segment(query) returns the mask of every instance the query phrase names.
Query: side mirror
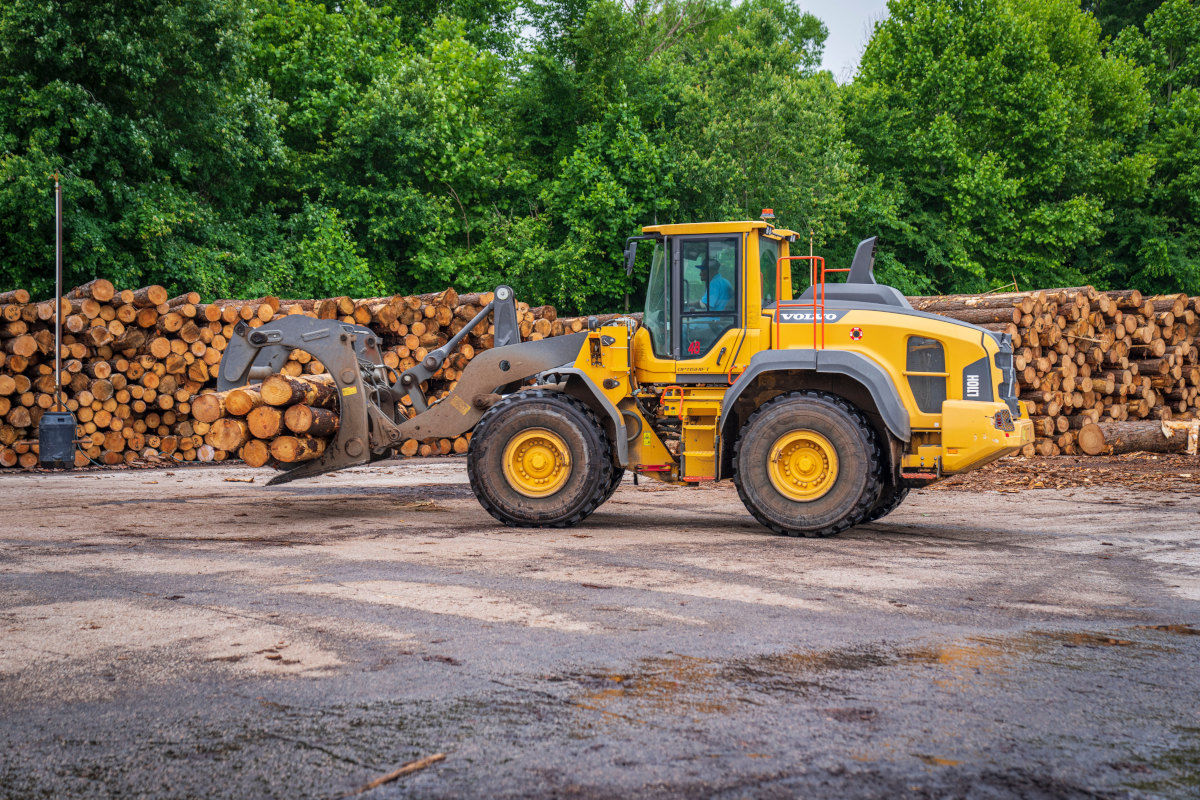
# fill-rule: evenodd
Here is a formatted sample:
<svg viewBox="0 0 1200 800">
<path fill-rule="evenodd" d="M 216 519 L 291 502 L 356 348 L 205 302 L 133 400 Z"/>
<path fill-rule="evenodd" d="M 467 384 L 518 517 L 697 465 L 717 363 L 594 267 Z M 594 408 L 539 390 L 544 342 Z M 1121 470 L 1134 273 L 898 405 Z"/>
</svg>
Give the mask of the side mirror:
<svg viewBox="0 0 1200 800">
<path fill-rule="evenodd" d="M 630 241 L 624 251 L 625 259 L 625 272 L 627 276 L 631 276 L 633 272 L 636 255 L 637 245 L 637 241 Z"/>
</svg>

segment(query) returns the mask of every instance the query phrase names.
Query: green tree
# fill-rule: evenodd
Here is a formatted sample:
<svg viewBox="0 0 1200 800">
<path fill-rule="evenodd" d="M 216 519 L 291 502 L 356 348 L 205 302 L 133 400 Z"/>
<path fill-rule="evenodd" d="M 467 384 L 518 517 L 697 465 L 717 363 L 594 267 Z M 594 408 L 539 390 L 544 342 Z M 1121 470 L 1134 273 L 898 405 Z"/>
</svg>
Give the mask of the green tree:
<svg viewBox="0 0 1200 800">
<path fill-rule="evenodd" d="M 1113 48 L 1142 66 L 1153 105 L 1139 150 L 1154 163 L 1154 175 L 1130 200 L 1114 227 L 1110 241 L 1112 260 L 1128 266 L 1124 271 L 1133 285 L 1157 291 L 1200 292 L 1200 43 L 1200 5 L 1188 0 L 1169 0 L 1146 19 L 1144 34 L 1134 27 L 1123 30 Z"/>
<path fill-rule="evenodd" d="M 820 246 L 838 244 L 833 256 L 846 256 L 857 237 L 868 235 L 878 217 L 889 214 L 890 196 L 870 181 L 844 131 L 839 90 L 827 73 L 816 73 L 826 32 L 820 21 L 784 0 L 753 0 L 743 3 L 637 3 L 626 9 L 609 2 L 554 2 L 536 6 L 542 38 L 531 54 L 514 91 L 518 140 L 531 171 L 542 177 L 541 206 L 549 220 L 548 242 L 557 302 L 589 311 L 617 307 L 624 291 L 641 292 L 645 275 L 626 282 L 619 257 L 624 238 L 648 223 L 756 217 L 764 206 L 775 206 L 783 223 L 814 229 Z"/>
<path fill-rule="evenodd" d="M 479 276 L 463 269 L 462 258 L 490 232 L 486 221 L 505 206 L 509 187 L 526 184 L 528 177 L 512 165 L 497 100 L 504 83 L 498 57 L 468 42 L 462 23 L 442 19 L 424 33 L 419 47 L 407 52 L 392 72 L 378 76 L 355 104 L 340 115 L 331 143 L 317 156 L 315 169 L 322 200 L 342 211 L 377 278 L 390 287 L 427 290 L 453 283 L 463 288 L 477 288 Z"/>
<path fill-rule="evenodd" d="M 1100 24 L 1103 34 L 1109 37 L 1114 37 L 1127 26 L 1141 27 L 1146 19 L 1160 4 L 1163 0 L 1084 0 L 1082 8 L 1092 13 Z"/>
<path fill-rule="evenodd" d="M 862 149 L 868 166 L 889 184 L 900 200 L 895 225 L 886 231 L 887 245 L 908 268 L 927 273 L 939 290 L 973 292 L 1017 280 L 1023 285 L 1071 285 L 1105 278 L 1088 272 L 1115 204 L 1148 181 L 1151 160 L 1132 151 L 1134 138 L 1146 115 L 1149 101 L 1138 70 L 1122 58 L 1103 54 L 1098 24 L 1072 0 L 891 0 L 889 18 L 878 25 L 864 55 L 859 76 L 848 95 L 848 131 Z"/>
<path fill-rule="evenodd" d="M 0 227 L 0 276 L 6 285 L 27 285 L 41 292 L 51 287 L 52 239 L 51 175 L 62 172 L 67 212 L 66 266 L 68 283 L 101 274 L 125 286 L 155 281 L 178 287 L 190 285 L 195 262 L 179 256 L 212 250 L 228 220 L 242 219 L 254 210 L 256 190 L 279 151 L 272 102 L 266 85 L 251 80 L 245 65 L 249 39 L 242 6 L 233 0 L 61 0 L 51 3 L 16 0 L 0 9 Z"/>
<path fill-rule="evenodd" d="M 815 244 L 832 265 L 848 259 L 857 241 L 871 234 L 892 212 L 891 194 L 867 174 L 856 147 L 848 140 L 842 108 L 842 92 L 828 72 L 816 72 L 827 31 L 817 19 L 777 0 L 751 0 L 736 7 L 697 49 L 682 95 L 673 149 L 678 152 L 681 219 L 757 218 L 764 207 L 774 208 L 782 224 L 813 235 Z M 919 288 L 921 283 L 889 261 L 881 265 L 881 274 L 904 288 Z"/>
</svg>

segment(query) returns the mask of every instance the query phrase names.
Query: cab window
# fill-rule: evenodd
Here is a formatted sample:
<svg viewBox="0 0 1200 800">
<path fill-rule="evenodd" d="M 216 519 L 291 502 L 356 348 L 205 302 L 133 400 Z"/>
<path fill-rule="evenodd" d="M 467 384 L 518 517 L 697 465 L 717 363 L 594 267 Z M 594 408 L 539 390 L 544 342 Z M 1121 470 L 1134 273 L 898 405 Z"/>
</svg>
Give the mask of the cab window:
<svg viewBox="0 0 1200 800">
<path fill-rule="evenodd" d="M 649 331 L 654 355 L 660 358 L 671 358 L 670 300 L 671 296 L 670 271 L 665 267 L 664 247 L 656 242 L 654 246 L 643 317 L 643 326 Z"/>
<path fill-rule="evenodd" d="M 760 235 L 759 242 L 759 253 L 760 271 L 762 283 L 762 306 L 766 307 L 776 302 L 777 275 L 778 259 L 780 255 L 780 242 Z"/>
<path fill-rule="evenodd" d="M 707 354 L 725 332 L 738 326 L 738 236 L 678 239 L 682 306 L 680 311 L 681 331 L 680 359 L 695 359 Z"/>
</svg>

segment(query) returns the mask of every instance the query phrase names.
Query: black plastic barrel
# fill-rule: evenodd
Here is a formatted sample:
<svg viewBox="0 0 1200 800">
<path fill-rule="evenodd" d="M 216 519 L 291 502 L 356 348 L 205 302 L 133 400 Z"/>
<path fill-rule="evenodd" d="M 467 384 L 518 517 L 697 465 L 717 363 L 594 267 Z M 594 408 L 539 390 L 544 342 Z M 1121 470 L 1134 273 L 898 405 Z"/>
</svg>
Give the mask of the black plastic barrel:
<svg viewBox="0 0 1200 800">
<path fill-rule="evenodd" d="M 42 417 L 39 426 L 39 462 L 42 467 L 72 469 L 75 464 L 74 454 L 76 448 L 75 441 L 77 424 L 73 414 L 63 411 L 47 411 Z"/>
</svg>

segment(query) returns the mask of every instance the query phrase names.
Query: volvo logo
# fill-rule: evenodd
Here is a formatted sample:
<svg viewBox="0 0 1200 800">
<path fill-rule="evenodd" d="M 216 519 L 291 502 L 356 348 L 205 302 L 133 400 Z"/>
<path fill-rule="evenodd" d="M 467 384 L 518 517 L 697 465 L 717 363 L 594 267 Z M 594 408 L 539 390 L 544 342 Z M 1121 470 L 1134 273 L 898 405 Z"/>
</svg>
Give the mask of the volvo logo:
<svg viewBox="0 0 1200 800">
<path fill-rule="evenodd" d="M 798 311 L 782 312 L 780 316 L 781 322 L 790 323 L 810 323 L 814 322 L 814 312 L 810 310 L 806 311 Z M 841 318 L 847 312 L 843 311 L 826 311 L 823 315 L 817 314 L 817 321 L 823 320 L 827 323 L 835 322 Z"/>
</svg>

